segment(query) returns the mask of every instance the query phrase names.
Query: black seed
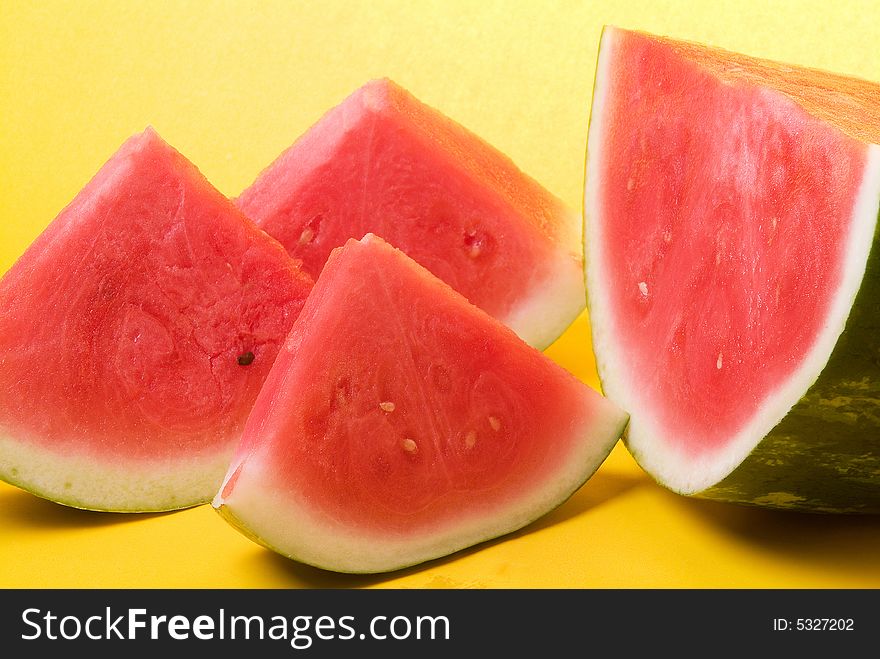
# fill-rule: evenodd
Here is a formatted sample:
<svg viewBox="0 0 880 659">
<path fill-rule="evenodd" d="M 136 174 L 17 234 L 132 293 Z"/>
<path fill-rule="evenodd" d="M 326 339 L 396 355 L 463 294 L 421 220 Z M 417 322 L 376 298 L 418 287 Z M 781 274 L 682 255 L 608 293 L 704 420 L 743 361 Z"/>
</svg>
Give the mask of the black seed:
<svg viewBox="0 0 880 659">
<path fill-rule="evenodd" d="M 237 361 L 239 365 L 245 366 L 250 365 L 253 361 L 255 356 L 253 352 L 249 351 L 238 356 Z"/>
</svg>

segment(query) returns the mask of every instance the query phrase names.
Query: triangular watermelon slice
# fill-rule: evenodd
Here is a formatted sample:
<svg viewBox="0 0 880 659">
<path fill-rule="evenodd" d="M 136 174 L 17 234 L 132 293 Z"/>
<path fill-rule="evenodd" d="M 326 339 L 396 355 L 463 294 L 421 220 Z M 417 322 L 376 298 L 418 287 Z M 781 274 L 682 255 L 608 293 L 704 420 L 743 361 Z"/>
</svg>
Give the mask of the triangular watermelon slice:
<svg viewBox="0 0 880 659">
<path fill-rule="evenodd" d="M 597 468 L 615 444 L 626 422 L 625 413 L 440 281 L 401 252 L 373 235 L 334 250 L 261 391 L 223 486 L 213 503 L 222 515 L 249 537 L 295 560 L 342 572 L 380 572 L 416 564 L 521 528 L 566 500 Z"/>
<path fill-rule="evenodd" d="M 80 508 L 125 511 L 166 510 L 209 501 L 219 485 L 256 395 L 312 284 L 280 245 L 261 231 L 203 178 L 196 168 L 150 129 L 129 139 L 0 280 L 0 478 L 49 499 Z"/>
<path fill-rule="evenodd" d="M 490 144 L 386 78 L 368 82 L 330 111 L 275 160 L 236 200 L 241 209 L 268 233 L 278 239 L 315 279 L 334 248 L 371 231 L 396 246 L 474 303 L 515 330 L 526 342 L 543 349 L 559 336 L 585 308 L 581 214 L 569 208 Z"/>
<path fill-rule="evenodd" d="M 757 505 L 818 511 L 880 512 L 880 249 L 876 240 L 880 182 L 880 84 L 758 59 L 709 47 L 608 27 L 601 39 L 590 126 L 585 197 L 588 297 L 594 344 L 603 390 L 632 414 L 625 442 L 641 465 L 661 483 L 680 493 Z"/>
</svg>

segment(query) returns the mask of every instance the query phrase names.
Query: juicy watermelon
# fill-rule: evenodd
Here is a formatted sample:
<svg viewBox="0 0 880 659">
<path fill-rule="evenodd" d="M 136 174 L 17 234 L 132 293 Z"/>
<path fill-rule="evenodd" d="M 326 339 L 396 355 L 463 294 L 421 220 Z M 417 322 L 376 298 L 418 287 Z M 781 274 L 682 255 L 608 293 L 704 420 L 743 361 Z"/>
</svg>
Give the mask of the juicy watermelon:
<svg viewBox="0 0 880 659">
<path fill-rule="evenodd" d="M 585 200 L 588 296 L 595 351 L 603 390 L 633 415 L 624 440 L 637 461 L 659 482 L 683 494 L 765 506 L 817 511 L 880 512 L 880 319 L 877 226 L 880 185 L 880 85 L 858 79 L 753 58 L 713 48 L 609 27 L 601 38 L 589 134 Z"/>
<path fill-rule="evenodd" d="M 276 241 L 263 233 L 202 177 L 194 166 L 150 129 L 129 139 L 0 280 L 0 478 L 43 497 L 80 508 L 126 511 L 173 509 L 209 501 L 219 486 L 256 395 L 312 284 Z"/>
<path fill-rule="evenodd" d="M 370 234 L 333 252 L 263 387 L 214 507 L 246 535 L 286 556 L 324 568 L 344 572 L 381 572 L 419 563 L 521 528 L 564 501 L 598 468 L 621 434 L 627 415 L 537 350 L 522 342 L 511 330 L 470 303 L 399 250 Z"/>
<path fill-rule="evenodd" d="M 237 200 L 240 209 L 302 261 L 305 271 L 316 279 L 333 248 L 372 232 L 396 246 L 477 305 L 511 327 L 527 342 L 543 349 L 559 336 L 585 307 L 581 230 L 582 218 L 521 171 L 508 158 L 468 130 L 423 103 L 391 81 L 385 79 L 368 82 L 331 111 L 277 158 Z"/>
</svg>

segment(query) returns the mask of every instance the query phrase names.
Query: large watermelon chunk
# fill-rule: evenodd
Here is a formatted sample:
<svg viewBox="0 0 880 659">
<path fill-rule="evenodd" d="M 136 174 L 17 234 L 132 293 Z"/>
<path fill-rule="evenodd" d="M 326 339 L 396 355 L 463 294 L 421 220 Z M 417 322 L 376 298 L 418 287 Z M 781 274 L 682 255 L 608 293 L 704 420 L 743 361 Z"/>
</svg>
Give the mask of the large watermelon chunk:
<svg viewBox="0 0 880 659">
<path fill-rule="evenodd" d="M 128 140 L 20 258 L 0 282 L 0 478 L 50 499 L 80 508 L 127 511 L 174 509 L 208 501 L 218 489 L 255 397 L 312 284 L 280 245 L 261 231 L 203 178 L 194 166 L 150 129 Z"/>
<path fill-rule="evenodd" d="M 880 512 L 880 247 L 876 241 L 880 183 L 880 86 L 871 82 L 753 58 L 708 47 L 608 27 L 601 39 L 589 135 L 585 201 L 588 293 L 595 351 L 604 392 L 632 414 L 625 441 L 634 456 L 659 482 L 678 492 L 747 504 L 818 511 Z"/>
<path fill-rule="evenodd" d="M 365 84 L 328 113 L 271 164 L 236 200 L 242 210 L 269 234 L 279 239 L 314 279 L 318 276 L 332 249 L 371 231 L 404 251 L 475 304 L 508 325 L 529 343 L 543 349 L 559 336 L 585 307 L 580 214 L 572 211 L 492 146 L 385 78 Z"/>
<path fill-rule="evenodd" d="M 369 233 L 362 241 L 351 240 L 332 254 L 263 387 L 214 507 L 245 534 L 287 556 L 319 567 L 346 572 L 379 572 L 415 564 L 521 528 L 564 501 L 597 469 L 622 433 L 626 414 L 407 257 Z"/>
</svg>

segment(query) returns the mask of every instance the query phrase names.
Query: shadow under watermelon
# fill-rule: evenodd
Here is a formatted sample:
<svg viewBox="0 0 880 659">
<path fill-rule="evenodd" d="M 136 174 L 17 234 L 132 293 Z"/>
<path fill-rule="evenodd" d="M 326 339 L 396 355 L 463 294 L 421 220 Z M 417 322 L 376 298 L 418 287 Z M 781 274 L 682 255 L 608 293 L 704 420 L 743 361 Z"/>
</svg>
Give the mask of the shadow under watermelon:
<svg viewBox="0 0 880 659">
<path fill-rule="evenodd" d="M 712 526 L 730 536 L 733 541 L 756 548 L 761 552 L 784 557 L 791 562 L 810 567 L 814 574 L 837 575 L 862 587 L 880 587 L 880 561 L 877 556 L 880 545 L 880 514 L 830 514 L 780 510 L 684 497 L 668 492 L 671 501 L 703 523 Z"/>
</svg>

